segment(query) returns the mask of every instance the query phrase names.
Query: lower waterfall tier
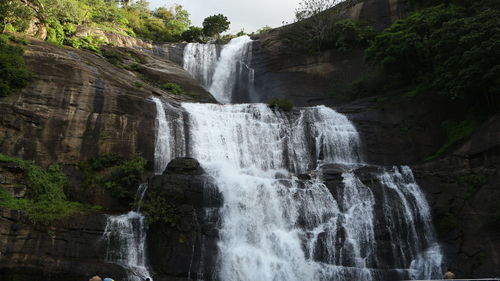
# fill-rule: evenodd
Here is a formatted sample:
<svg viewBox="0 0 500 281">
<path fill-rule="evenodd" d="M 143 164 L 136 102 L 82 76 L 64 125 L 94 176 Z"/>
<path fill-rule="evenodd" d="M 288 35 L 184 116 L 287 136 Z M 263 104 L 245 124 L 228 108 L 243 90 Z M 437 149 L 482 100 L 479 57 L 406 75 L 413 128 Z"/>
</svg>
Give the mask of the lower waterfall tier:
<svg viewBox="0 0 500 281">
<path fill-rule="evenodd" d="M 434 233 L 429 206 L 409 167 L 383 168 L 364 164 L 362 160 L 361 141 L 355 128 L 346 117 L 326 107 L 300 108 L 287 115 L 262 104 L 221 105 L 183 104 L 181 108 L 174 108 L 155 98 L 158 110 L 166 110 L 158 114 L 158 135 L 156 145 L 158 163 L 165 166 L 172 158 L 186 156 L 197 159 L 218 190 L 222 204 L 210 213 L 218 216 L 216 230 L 218 234 L 215 265 L 211 270 L 199 268 L 198 273 L 206 280 L 250 281 L 265 280 L 349 280 L 370 281 L 374 280 L 429 279 L 441 276 L 442 255 Z M 157 172 L 163 171 L 166 167 L 157 167 Z"/>
</svg>

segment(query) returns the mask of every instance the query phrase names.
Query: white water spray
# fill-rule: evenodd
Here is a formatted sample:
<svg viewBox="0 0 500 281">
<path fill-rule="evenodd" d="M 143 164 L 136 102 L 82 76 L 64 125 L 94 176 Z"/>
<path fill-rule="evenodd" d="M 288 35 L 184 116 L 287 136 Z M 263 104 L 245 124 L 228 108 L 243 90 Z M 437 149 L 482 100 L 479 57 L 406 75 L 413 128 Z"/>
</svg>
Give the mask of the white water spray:
<svg viewBox="0 0 500 281">
<path fill-rule="evenodd" d="M 194 78 L 198 80 L 203 87 L 208 90 L 212 82 L 212 78 L 214 73 L 218 58 L 217 45 L 213 44 L 208 44 L 190 43 L 186 45 L 184 51 L 183 62 L 183 66 L 185 70 L 192 74 Z"/>
<path fill-rule="evenodd" d="M 247 35 L 230 40 L 228 44 L 223 46 L 219 57 L 218 58 L 217 45 L 211 44 L 205 44 L 191 43 L 187 45 L 184 51 L 184 59 L 183 63 L 184 69 L 193 75 L 215 98 L 219 103 L 232 103 L 234 96 L 237 92 L 245 92 L 246 97 L 251 95 L 253 90 L 254 76 L 254 71 L 251 66 L 252 54 L 252 40 Z"/>
<path fill-rule="evenodd" d="M 364 185 L 353 172 L 342 173 L 343 181 L 335 197 L 322 182 L 320 177 L 313 174 L 311 180 L 301 182 L 290 173 L 304 173 L 326 163 L 339 163 L 348 169 L 357 167 L 363 162 L 359 152 L 359 135 L 347 118 L 331 109 L 324 107 L 305 108 L 287 115 L 261 104 L 219 105 L 182 104 L 188 113 L 191 156 L 197 158 L 209 174 L 213 176 L 225 201 L 220 213 L 221 221 L 218 264 L 218 280 L 244 281 L 265 280 L 311 280 L 370 281 L 382 278 L 437 277 L 440 270 L 441 253 L 433 235 L 429 208 L 408 167 L 396 168 L 384 172 L 379 176 L 378 183 L 390 196 L 385 196 L 381 202 L 377 202 L 370 187 Z M 393 206 L 394 212 L 384 211 L 385 219 L 394 248 L 409 247 L 404 257 L 395 251 L 394 257 L 403 261 L 389 264 L 385 261 L 380 261 L 377 245 L 377 230 L 375 226 L 375 206 Z M 414 223 L 423 223 L 423 230 L 416 230 Z M 424 232 L 428 232 L 427 238 L 420 239 Z M 388 224 L 396 220 L 400 224 Z M 417 203 L 408 207 L 410 201 Z M 404 237 L 396 233 L 407 233 Z"/>
<path fill-rule="evenodd" d="M 127 270 L 127 281 L 143 281 L 147 278 L 152 278 L 147 266 L 146 245 L 146 229 L 143 215 L 139 211 L 139 206 L 135 211 L 131 211 L 127 214 L 107 217 L 107 224 L 103 235 L 106 245 L 106 260 L 120 265 Z M 143 184 L 137 189 L 136 200 L 137 204 L 141 202 L 147 190 L 147 184 Z"/>
</svg>

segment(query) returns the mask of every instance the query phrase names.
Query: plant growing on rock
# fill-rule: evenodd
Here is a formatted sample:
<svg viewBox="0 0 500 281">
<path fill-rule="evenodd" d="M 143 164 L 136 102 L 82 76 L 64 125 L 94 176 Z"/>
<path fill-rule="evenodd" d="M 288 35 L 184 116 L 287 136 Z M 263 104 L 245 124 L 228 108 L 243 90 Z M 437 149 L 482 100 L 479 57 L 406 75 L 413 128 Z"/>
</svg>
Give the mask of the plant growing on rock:
<svg viewBox="0 0 500 281">
<path fill-rule="evenodd" d="M 0 162 L 11 163 L 18 166 L 23 172 L 23 176 L 28 183 L 28 189 L 26 198 L 15 198 L 0 186 L 0 206 L 25 212 L 34 223 L 46 224 L 50 224 L 80 211 L 84 208 L 80 203 L 68 201 L 64 192 L 64 188 L 68 185 L 68 178 L 62 171 L 59 165 L 51 165 L 45 170 L 31 162 L 16 158 L 0 154 Z"/>
<path fill-rule="evenodd" d="M 274 109 L 280 109 L 284 111 L 288 112 L 292 110 L 294 106 L 292 102 L 290 100 L 286 99 L 273 98 L 275 99 L 271 99 L 268 103 L 269 107 L 273 108 Z"/>
<path fill-rule="evenodd" d="M 25 87 L 31 78 L 31 72 L 27 68 L 24 61 L 23 56 L 24 51 L 23 48 L 9 44 L 10 39 L 3 34 L 0 38 L 0 97 L 6 96 L 14 90 Z"/>
<path fill-rule="evenodd" d="M 84 175 L 84 184 L 89 188 L 93 188 L 104 187 L 110 191 L 112 195 L 119 198 L 123 198 L 129 195 L 129 190 L 135 189 L 142 181 L 142 177 L 144 173 L 147 162 L 144 158 L 137 156 L 126 157 L 118 154 L 105 154 L 80 163 L 79 166 Z"/>
<path fill-rule="evenodd" d="M 184 89 L 179 85 L 175 83 L 167 83 L 160 85 L 160 87 L 161 89 L 169 92 L 175 95 L 181 95 L 186 93 Z"/>
</svg>

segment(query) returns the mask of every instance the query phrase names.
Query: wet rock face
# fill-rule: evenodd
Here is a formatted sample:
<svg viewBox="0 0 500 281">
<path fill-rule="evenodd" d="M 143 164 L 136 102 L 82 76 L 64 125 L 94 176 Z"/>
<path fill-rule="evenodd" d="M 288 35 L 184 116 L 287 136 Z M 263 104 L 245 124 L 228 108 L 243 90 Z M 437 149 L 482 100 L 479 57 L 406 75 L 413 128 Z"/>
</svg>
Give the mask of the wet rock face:
<svg viewBox="0 0 500 281">
<path fill-rule="evenodd" d="M 365 76 L 370 69 L 364 62 L 364 49 L 358 48 L 343 52 L 332 50 L 313 55 L 301 54 L 291 54 L 289 47 L 284 41 L 281 34 L 285 28 L 279 28 L 261 36 L 254 46 L 252 66 L 255 70 L 256 92 L 260 94 L 260 102 L 266 102 L 273 98 L 285 98 L 293 101 L 296 106 L 308 106 L 322 104 L 334 105 L 340 102 L 332 98 L 332 94 L 344 91 L 353 83 Z M 347 8 L 344 2 L 338 7 L 327 12 L 370 24 L 376 30 L 382 30 L 390 26 L 393 22 L 409 14 L 410 6 L 408 0 L 366 0 L 364 1 L 350 1 Z"/>
<path fill-rule="evenodd" d="M 183 101 L 194 100 L 190 97 L 176 96 L 146 84 L 141 78 L 160 83 L 173 82 L 180 84 L 183 88 L 197 96 L 199 101 L 213 101 L 212 97 L 205 91 L 180 67 L 171 62 L 143 53 L 138 63 L 144 72 L 140 74 L 113 65 L 100 55 L 91 52 L 68 48 L 58 47 L 45 42 L 32 40 L 26 48 L 25 60 L 35 76 L 28 86 L 19 92 L 0 99 L 0 149 L 2 153 L 36 161 L 44 166 L 53 163 L 75 163 L 102 154 L 114 153 L 126 155 L 138 153 L 152 163 L 154 156 L 154 131 L 156 112 L 155 104 L 148 98 L 154 95 L 163 95 L 174 103 Z"/>
<path fill-rule="evenodd" d="M 71 218 L 55 227 L 35 226 L 28 223 L 25 217 L 18 212 L 0 209 L 0 272 L 1 280 L 18 280 L 35 281 L 40 279 L 49 281 L 66 280 L 75 281 L 88 280 L 94 273 L 103 276 L 111 276 L 118 280 L 125 280 L 125 271 L 119 266 L 105 262 L 105 249 L 100 241 L 105 227 L 105 219 L 103 215 L 80 216 Z"/>
<path fill-rule="evenodd" d="M 43 165 L 56 162 L 73 163 L 101 154 L 112 152 L 128 155 L 139 151 L 148 159 L 152 159 L 153 151 L 155 107 L 147 98 L 152 92 L 145 89 L 136 89 L 131 83 L 136 80 L 129 74 L 119 70 L 95 54 L 72 49 L 63 49 L 44 42 L 33 41 L 27 48 L 25 58 L 29 68 L 34 72 L 34 78 L 25 89 L 0 100 L 0 149 L 6 154 L 18 156 L 27 159 L 32 159 Z"/>
<path fill-rule="evenodd" d="M 217 247 L 216 243 L 218 235 L 217 229 L 218 209 L 222 203 L 220 195 L 213 183 L 211 178 L 206 175 L 197 160 L 189 158 L 179 158 L 171 161 L 162 175 L 153 176 L 144 203 L 146 205 L 159 198 L 169 207 L 167 221 L 161 219 L 151 224 L 148 231 L 148 242 L 149 260 L 155 274 L 154 280 L 169 280 L 192 280 L 202 276 L 210 281 L 215 271 L 215 259 L 217 255 Z"/>
<path fill-rule="evenodd" d="M 457 278 L 485 277 L 500 276 L 500 204 L 500 190 L 499 186 L 500 178 L 500 115 L 497 114 L 484 123 L 469 139 L 448 156 L 423 164 L 417 165 L 413 168 L 416 177 L 421 187 L 427 193 L 432 210 L 439 238 L 447 259 L 446 263 L 455 273 Z"/>
</svg>

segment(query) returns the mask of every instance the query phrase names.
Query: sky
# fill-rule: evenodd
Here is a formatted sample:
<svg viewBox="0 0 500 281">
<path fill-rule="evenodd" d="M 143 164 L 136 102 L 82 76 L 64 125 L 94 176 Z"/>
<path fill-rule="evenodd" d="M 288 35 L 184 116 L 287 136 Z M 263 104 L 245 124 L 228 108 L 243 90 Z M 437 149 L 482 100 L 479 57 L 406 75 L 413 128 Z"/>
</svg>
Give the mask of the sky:
<svg viewBox="0 0 500 281">
<path fill-rule="evenodd" d="M 231 23 L 230 29 L 230 33 L 236 33 L 242 29 L 249 33 L 253 32 L 267 25 L 273 27 L 277 27 L 281 26 L 283 21 L 288 22 L 293 22 L 295 9 L 299 6 L 298 3 L 302 0 L 149 0 L 153 9 L 162 6 L 170 6 L 175 3 L 182 5 L 191 15 L 192 25 L 201 26 L 204 19 L 208 16 L 221 13 L 227 17 Z"/>
</svg>

